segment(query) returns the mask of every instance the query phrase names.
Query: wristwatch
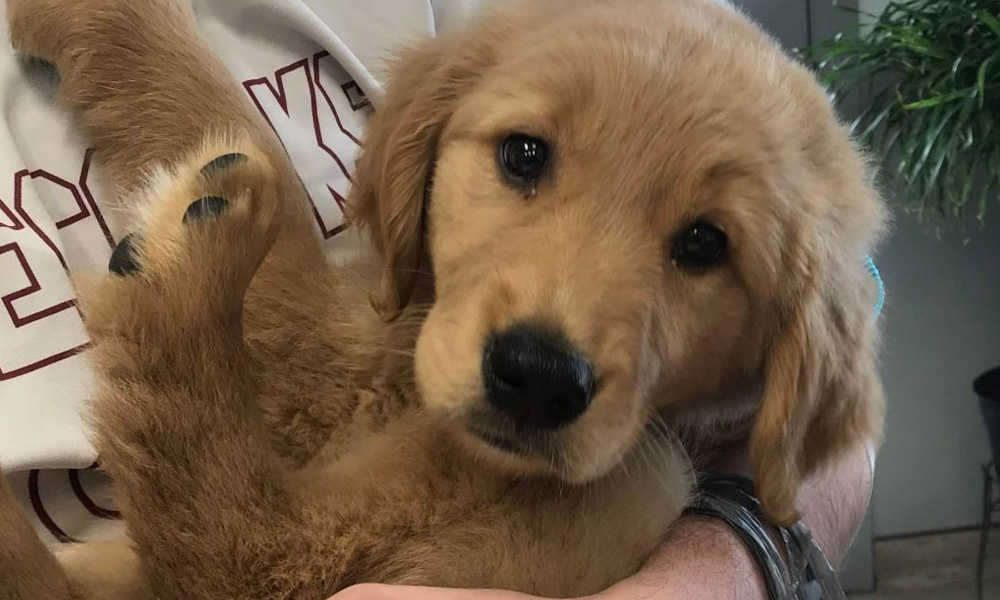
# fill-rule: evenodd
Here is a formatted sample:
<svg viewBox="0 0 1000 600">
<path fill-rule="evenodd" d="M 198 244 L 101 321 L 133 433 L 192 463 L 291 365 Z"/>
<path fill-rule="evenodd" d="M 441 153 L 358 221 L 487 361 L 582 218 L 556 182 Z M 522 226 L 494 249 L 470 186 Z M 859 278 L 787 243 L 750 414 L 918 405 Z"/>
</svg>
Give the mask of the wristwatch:
<svg viewBox="0 0 1000 600">
<path fill-rule="evenodd" d="M 761 523 L 762 516 L 752 480 L 742 476 L 712 472 L 699 473 L 697 494 L 692 504 L 684 512 L 722 519 L 731 527 L 751 553 L 762 572 L 769 598 L 773 600 L 846 600 L 846 596 L 833 569 L 813 539 L 807 527 L 800 522 L 788 527 L 778 527 L 787 555 L 787 562 Z"/>
</svg>

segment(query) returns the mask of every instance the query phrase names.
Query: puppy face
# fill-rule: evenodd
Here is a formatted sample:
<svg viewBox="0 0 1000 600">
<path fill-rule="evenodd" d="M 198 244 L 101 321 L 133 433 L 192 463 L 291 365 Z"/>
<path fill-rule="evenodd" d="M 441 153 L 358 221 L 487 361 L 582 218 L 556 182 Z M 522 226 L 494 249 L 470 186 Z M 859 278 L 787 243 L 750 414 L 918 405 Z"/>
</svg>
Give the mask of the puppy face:
<svg viewBox="0 0 1000 600">
<path fill-rule="evenodd" d="M 418 338 L 415 363 L 418 388 L 428 409 L 443 415 L 474 453 L 510 468 L 555 474 L 571 482 L 586 482 L 612 469 L 634 447 L 654 414 L 702 425 L 759 411 L 752 444 L 764 503 L 777 520 L 793 520 L 795 491 L 802 476 L 847 442 L 878 430 L 879 392 L 871 355 L 871 290 L 861 262 L 883 219 L 865 170 L 812 79 L 727 6 L 694 0 L 672 3 L 636 1 L 629 7 L 556 2 L 496 15 L 471 32 L 418 51 L 404 64 L 373 127 L 360 165 L 355 197 L 357 218 L 368 226 L 388 265 L 381 289 L 383 311 L 403 309 L 422 259 L 429 260 L 434 276 L 435 299 Z"/>
</svg>

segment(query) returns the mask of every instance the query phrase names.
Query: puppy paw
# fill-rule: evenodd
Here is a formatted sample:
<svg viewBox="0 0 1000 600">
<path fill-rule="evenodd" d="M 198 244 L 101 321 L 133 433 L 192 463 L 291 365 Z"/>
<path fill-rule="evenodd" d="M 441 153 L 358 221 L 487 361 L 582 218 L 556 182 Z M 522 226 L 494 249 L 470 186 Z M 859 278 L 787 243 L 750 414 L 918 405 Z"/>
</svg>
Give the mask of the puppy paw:
<svg viewBox="0 0 1000 600">
<path fill-rule="evenodd" d="M 109 263 L 109 271 L 117 275 L 122 276 L 135 275 L 140 271 L 137 254 L 141 240 L 138 235 L 133 233 L 127 235 L 120 240 L 113 250 Z"/>
<path fill-rule="evenodd" d="M 185 208 L 180 220 L 183 238 L 181 242 L 185 249 L 181 260 L 228 281 L 242 293 L 273 244 L 280 227 L 278 191 L 275 172 L 260 153 L 227 152 L 219 154 L 203 163 L 187 191 L 195 197 Z"/>
<path fill-rule="evenodd" d="M 98 306 L 118 305 L 120 310 L 112 309 L 87 316 L 99 328 L 101 319 L 131 323 L 168 317 L 176 321 L 195 322 L 240 314 L 245 293 L 256 271 L 268 253 L 280 229 L 280 200 L 275 171 L 263 153 L 251 148 L 220 148 L 211 144 L 175 170 L 156 175 L 145 195 L 145 220 L 136 231 L 122 238 L 112 253 L 108 266 L 109 274 L 98 293 Z"/>
</svg>

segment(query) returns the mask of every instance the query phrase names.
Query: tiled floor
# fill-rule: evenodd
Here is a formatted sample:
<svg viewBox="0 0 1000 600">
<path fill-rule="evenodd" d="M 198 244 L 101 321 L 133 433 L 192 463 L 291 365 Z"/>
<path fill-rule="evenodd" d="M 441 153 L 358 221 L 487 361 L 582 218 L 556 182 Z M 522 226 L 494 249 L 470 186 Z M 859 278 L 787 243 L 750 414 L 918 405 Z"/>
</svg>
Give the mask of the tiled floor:
<svg viewBox="0 0 1000 600">
<path fill-rule="evenodd" d="M 876 542 L 874 549 L 878 589 L 874 593 L 851 596 L 852 600 L 976 600 L 975 570 L 979 541 L 979 531 L 963 531 L 952 533 Z M 1000 600 L 1000 528 L 995 528 L 991 533 L 984 574 L 984 599 Z"/>
</svg>

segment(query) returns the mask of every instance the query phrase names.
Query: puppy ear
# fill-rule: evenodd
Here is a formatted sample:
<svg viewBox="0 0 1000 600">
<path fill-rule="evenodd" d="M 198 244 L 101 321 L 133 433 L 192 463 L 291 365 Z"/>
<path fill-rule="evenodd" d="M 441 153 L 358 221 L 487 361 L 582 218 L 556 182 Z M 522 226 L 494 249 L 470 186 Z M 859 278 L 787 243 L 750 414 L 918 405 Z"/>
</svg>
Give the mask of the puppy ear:
<svg viewBox="0 0 1000 600">
<path fill-rule="evenodd" d="M 430 40 L 425 45 L 408 51 L 391 72 L 384 102 L 377 109 L 369 124 L 356 170 L 349 203 L 348 219 L 365 230 L 384 261 L 380 284 L 372 299 L 373 305 L 386 320 L 391 320 L 405 307 L 413 290 L 424 253 L 424 232 L 425 199 L 429 192 L 439 138 L 458 101 L 477 79 L 490 60 L 487 44 L 458 44 L 455 38 Z"/>
<path fill-rule="evenodd" d="M 825 463 L 856 442 L 877 443 L 881 432 L 884 410 L 884 398 L 875 359 L 875 307 L 877 287 L 871 279 L 862 256 L 821 255 L 817 248 L 801 248 L 788 266 L 787 280 L 794 282 L 783 304 L 778 334 L 771 347 L 768 359 L 764 396 L 751 437 L 751 460 L 762 508 L 772 521 L 785 526 L 799 520 L 796 504 L 802 481 Z"/>
</svg>

